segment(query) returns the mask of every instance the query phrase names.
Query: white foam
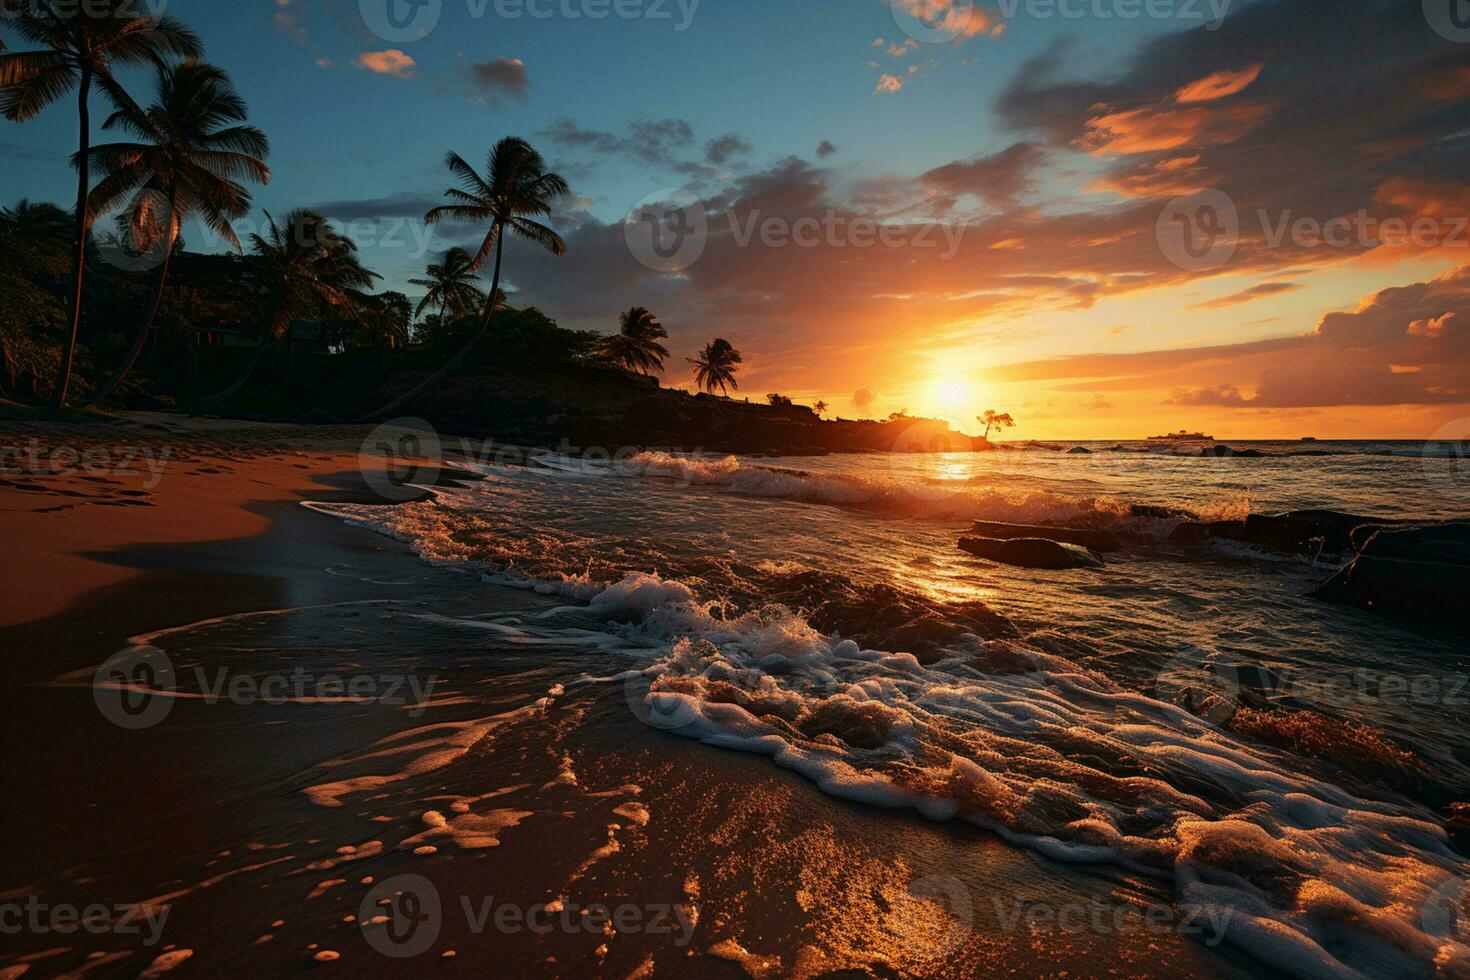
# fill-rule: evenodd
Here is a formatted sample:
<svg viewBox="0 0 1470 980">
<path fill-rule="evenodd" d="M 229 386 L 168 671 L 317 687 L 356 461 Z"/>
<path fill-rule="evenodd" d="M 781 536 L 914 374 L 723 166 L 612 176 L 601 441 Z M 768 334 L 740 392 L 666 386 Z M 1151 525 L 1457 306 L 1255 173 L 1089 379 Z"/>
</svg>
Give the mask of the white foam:
<svg viewBox="0 0 1470 980">
<path fill-rule="evenodd" d="M 1416 976 L 1430 970 L 1441 943 L 1423 932 L 1418 914 L 1447 875 L 1464 875 L 1468 870 L 1430 814 L 1408 805 L 1363 799 L 1310 772 L 1310 763 L 1243 742 L 1178 707 L 1118 687 L 1106 678 L 1052 654 L 1027 650 L 1036 671 L 990 676 L 955 659 L 927 667 L 908 654 L 884 654 L 821 635 L 789 611 L 773 609 L 732 620 L 716 619 L 682 583 L 631 575 L 591 600 L 599 614 L 638 612 L 645 640 L 660 632 L 669 643 L 663 656 L 644 669 L 601 680 L 629 685 L 629 698 L 646 723 L 713 746 L 764 755 L 836 797 L 882 807 L 912 809 L 931 819 L 969 821 L 1061 862 L 1111 862 L 1174 879 L 1182 908 L 1197 912 L 1207 904 L 1226 924 L 1224 938 L 1271 965 L 1299 976 L 1357 976 L 1357 959 L 1373 963 L 1375 976 Z M 1118 758 L 1117 767 L 1078 761 L 1084 750 Z"/>
</svg>

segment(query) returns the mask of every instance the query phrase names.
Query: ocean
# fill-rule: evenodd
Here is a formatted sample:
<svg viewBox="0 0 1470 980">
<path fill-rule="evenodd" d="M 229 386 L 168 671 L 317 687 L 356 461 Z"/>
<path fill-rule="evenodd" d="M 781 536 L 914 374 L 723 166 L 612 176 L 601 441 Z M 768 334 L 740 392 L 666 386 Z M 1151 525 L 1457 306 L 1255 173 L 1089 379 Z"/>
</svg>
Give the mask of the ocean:
<svg viewBox="0 0 1470 980">
<path fill-rule="evenodd" d="M 1261 457 L 1201 458 L 1199 443 L 1033 443 L 981 454 L 745 458 L 637 452 L 611 461 L 535 453 L 524 465 L 466 461 L 483 479 L 399 506 L 311 503 L 312 508 L 405 542 L 426 564 L 459 572 L 454 604 L 414 610 L 410 645 L 461 644 L 456 700 L 490 708 L 450 725 L 434 724 L 341 760 L 349 773 L 306 789 L 315 803 L 332 806 L 407 790 L 429 772 L 470 818 L 487 795 L 501 794 L 490 820 L 437 817 L 425 837 L 458 842 L 537 818 L 504 776 L 492 786 L 476 745 L 541 745 L 547 709 L 574 701 L 555 726 L 560 736 L 680 741 L 795 773 L 838 808 L 893 813 L 895 835 L 915 816 L 946 828 L 966 827 L 1057 869 L 1089 868 L 1162 895 L 1179 916 L 1220 922 L 1206 953 L 1302 976 L 1424 976 L 1465 965 L 1467 935 L 1452 914 L 1470 870 L 1447 831 L 1453 804 L 1470 798 L 1470 631 L 1385 618 L 1309 596 L 1342 562 L 1336 555 L 1281 556 L 1226 542 L 1191 550 L 1168 541 L 1178 518 L 1133 516 L 1133 504 L 1177 508 L 1220 519 L 1297 509 L 1331 509 L 1385 519 L 1470 518 L 1470 471 L 1457 445 L 1396 442 L 1230 443 Z M 1100 570 L 1036 571 L 988 563 L 955 547 L 972 520 L 1104 524 L 1125 541 Z M 525 593 L 522 608 L 475 611 L 474 592 L 505 585 Z M 472 680 L 478 650 L 503 652 L 495 683 Z M 631 797 L 623 815 L 648 821 Z"/>
</svg>

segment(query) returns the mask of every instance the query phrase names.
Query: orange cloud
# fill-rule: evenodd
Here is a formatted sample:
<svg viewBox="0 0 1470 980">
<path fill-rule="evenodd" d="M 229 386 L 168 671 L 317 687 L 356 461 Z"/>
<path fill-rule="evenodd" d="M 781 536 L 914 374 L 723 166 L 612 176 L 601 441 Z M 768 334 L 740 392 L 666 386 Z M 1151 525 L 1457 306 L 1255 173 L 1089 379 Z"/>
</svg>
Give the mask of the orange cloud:
<svg viewBox="0 0 1470 980">
<path fill-rule="evenodd" d="M 1176 92 L 1175 99 L 1182 104 L 1187 104 L 1217 100 L 1241 92 L 1255 81 L 1264 67 L 1264 63 L 1257 63 L 1239 71 L 1220 71 L 1185 85 Z"/>
<path fill-rule="evenodd" d="M 884 74 L 880 78 L 875 90 L 876 93 L 892 93 L 901 90 L 904 84 L 902 79 L 896 76 Z"/>
<path fill-rule="evenodd" d="M 967 0 L 891 0 L 896 9 L 922 20 L 938 34 L 959 38 L 970 38 L 983 33 L 991 33 L 992 20 L 990 15 Z"/>
<path fill-rule="evenodd" d="M 1412 321 L 1406 332 L 1411 336 L 1429 338 L 1436 338 L 1441 336 L 1458 314 L 1452 312 L 1447 312 L 1441 316 L 1431 319 L 1427 318 Z"/>
<path fill-rule="evenodd" d="M 1104 175 L 1091 183 L 1088 190 L 1111 191 L 1130 197 L 1151 198 L 1169 198 L 1191 194 L 1211 185 L 1207 173 L 1200 165 L 1201 154 L 1186 156 L 1168 157 L 1140 164 L 1126 171 Z"/>
<path fill-rule="evenodd" d="M 1239 140 L 1268 115 L 1267 107 L 1256 105 L 1240 105 L 1218 108 L 1200 106 L 1167 109 L 1145 108 L 1111 113 L 1088 120 L 1081 145 L 1094 155 L 1121 155 L 1168 151 L 1203 146 L 1228 144 Z"/>
<path fill-rule="evenodd" d="M 353 64 L 376 74 L 391 76 L 397 78 L 413 78 L 416 74 L 416 62 L 412 57 L 397 49 L 389 49 L 381 52 L 365 52 L 357 56 Z"/>
</svg>

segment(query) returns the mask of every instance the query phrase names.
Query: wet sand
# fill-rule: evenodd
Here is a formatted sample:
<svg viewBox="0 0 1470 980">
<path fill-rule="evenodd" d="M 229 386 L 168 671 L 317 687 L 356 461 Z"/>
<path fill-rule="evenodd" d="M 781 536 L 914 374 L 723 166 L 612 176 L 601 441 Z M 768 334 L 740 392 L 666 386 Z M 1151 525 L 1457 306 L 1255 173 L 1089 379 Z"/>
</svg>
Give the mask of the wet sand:
<svg viewBox="0 0 1470 980">
<path fill-rule="evenodd" d="M 423 563 L 394 542 L 300 507 L 301 499 L 373 499 L 357 468 L 361 430 L 286 432 L 239 426 L 213 431 L 156 432 L 177 453 L 161 478 L 7 475 L 0 489 L 0 532 L 7 540 L 1 647 L 10 705 L 3 714 L 4 776 L 0 784 L 0 905 L 143 907 L 153 914 L 128 933 L 115 913 L 102 930 L 23 929 L 5 940 L 0 976 L 136 975 L 151 964 L 187 975 L 346 970 L 367 975 L 417 975 L 428 969 L 471 976 L 1125 976 L 1244 975 L 1240 959 L 1127 910 L 1168 911 L 1168 887 L 1115 870 L 1059 866 L 977 830 L 837 801 L 761 758 L 713 749 L 648 728 L 631 713 L 619 687 L 565 684 L 591 668 L 577 651 L 521 650 L 477 629 L 426 631 L 423 615 L 473 620 L 537 605 L 538 598 Z M 369 703 L 205 703 L 180 697 L 160 724 L 129 731 L 99 710 L 92 674 L 132 636 L 238 614 L 161 645 L 183 666 L 427 675 L 438 684 L 428 706 Z M 0 445 L 36 438 L 83 447 L 143 441 L 140 431 L 6 427 Z M 395 756 L 395 736 L 435 726 L 466 734 L 455 754 Z M 383 936 L 405 910 L 400 892 L 428 889 L 441 906 L 428 925 Z M 345 782 L 367 775 L 394 780 L 344 792 Z M 388 910 L 391 922 L 363 928 L 375 908 Z M 432 931 L 424 950 L 400 956 Z"/>
</svg>

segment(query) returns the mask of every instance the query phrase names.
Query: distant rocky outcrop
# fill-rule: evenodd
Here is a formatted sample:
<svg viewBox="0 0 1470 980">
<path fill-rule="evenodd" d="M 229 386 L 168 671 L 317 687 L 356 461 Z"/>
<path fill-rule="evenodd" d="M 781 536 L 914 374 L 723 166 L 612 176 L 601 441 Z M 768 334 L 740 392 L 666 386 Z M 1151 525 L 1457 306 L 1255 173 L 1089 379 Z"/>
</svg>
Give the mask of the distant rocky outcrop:
<svg viewBox="0 0 1470 980">
<path fill-rule="evenodd" d="M 413 411 L 443 431 L 533 445 L 563 446 L 572 451 L 598 447 L 613 451 L 628 446 L 755 455 L 822 455 L 835 452 L 884 452 L 917 453 L 980 451 L 992 448 L 988 441 L 956 431 L 945 421 L 904 416 L 882 420 L 823 420 L 805 406 L 770 405 L 663 388 L 648 379 L 596 367 L 568 366 L 506 373 L 487 368 L 451 378 L 443 389 L 426 395 Z"/>
</svg>

